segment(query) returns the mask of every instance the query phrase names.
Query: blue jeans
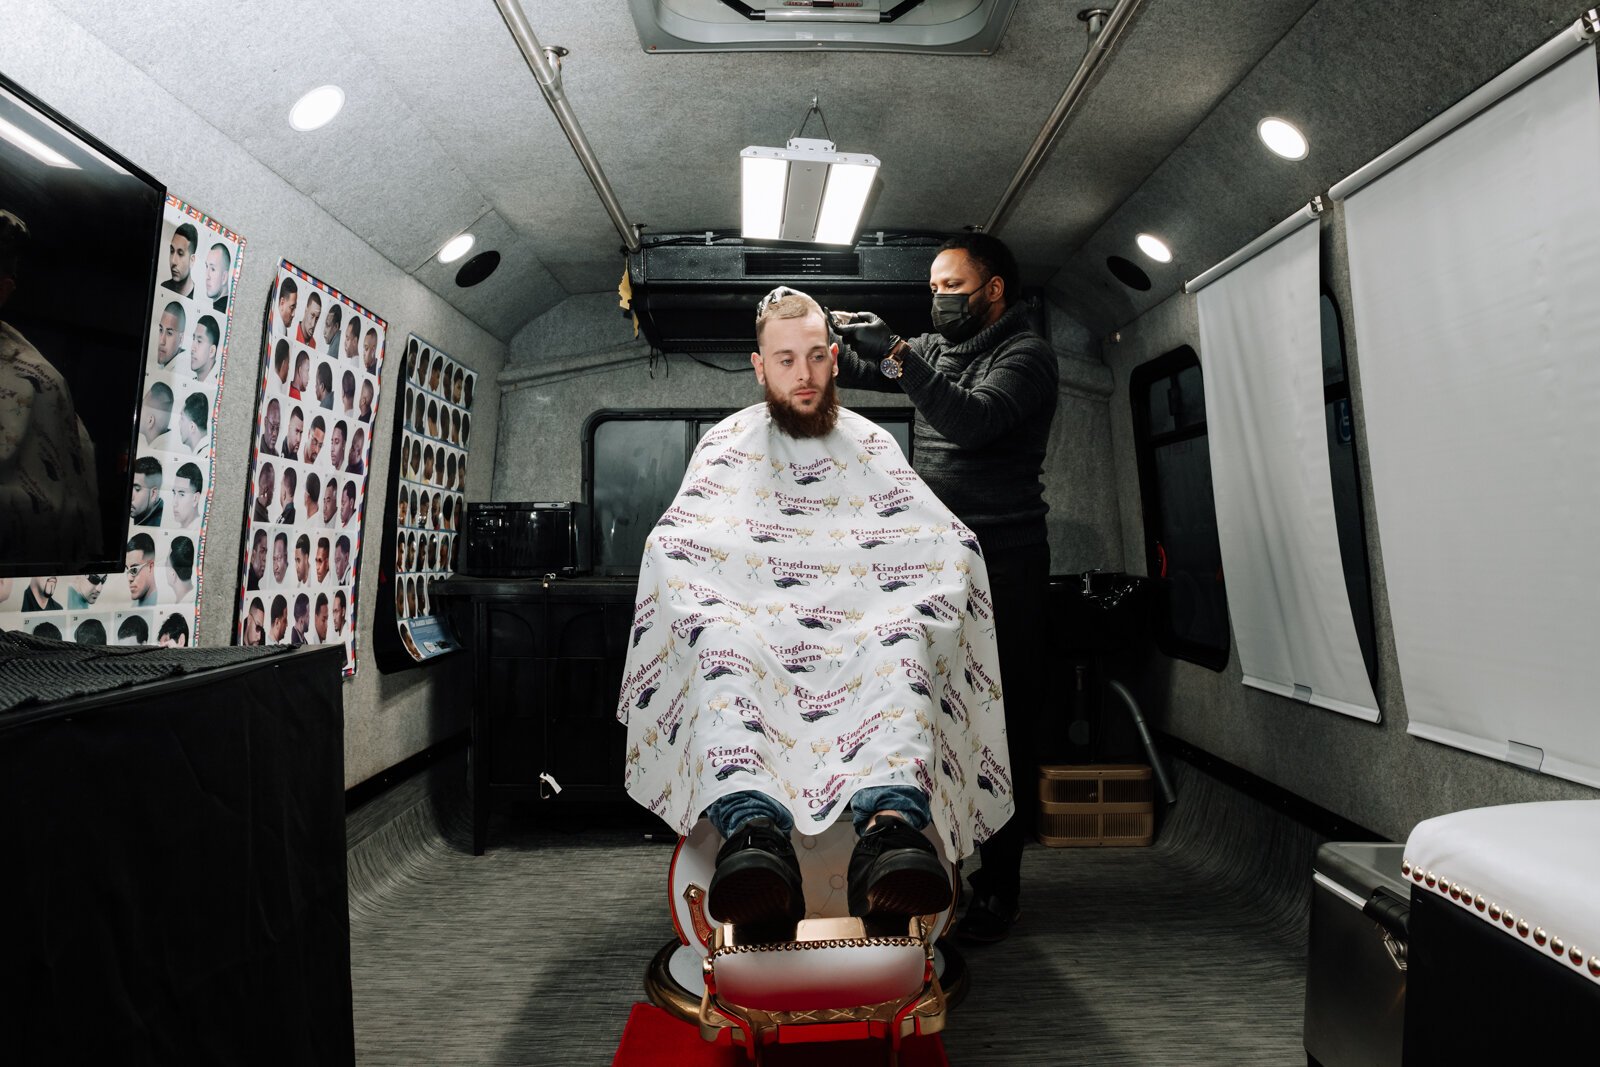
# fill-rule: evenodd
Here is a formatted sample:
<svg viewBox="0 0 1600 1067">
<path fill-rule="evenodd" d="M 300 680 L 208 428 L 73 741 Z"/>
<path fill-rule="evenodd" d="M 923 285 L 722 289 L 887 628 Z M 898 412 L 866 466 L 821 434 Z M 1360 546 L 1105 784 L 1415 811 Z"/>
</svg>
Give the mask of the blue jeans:
<svg viewBox="0 0 1600 1067">
<path fill-rule="evenodd" d="M 879 811 L 893 811 L 902 816 L 914 829 L 923 830 L 931 820 L 931 813 L 925 793 L 916 787 L 892 785 L 861 789 L 851 796 L 851 808 L 855 830 L 858 836 L 862 834 L 873 815 Z M 785 834 L 792 832 L 795 823 L 788 810 L 767 794 L 752 789 L 723 796 L 707 807 L 705 815 L 722 836 L 727 840 L 751 818 L 764 817 L 771 819 L 776 829 Z"/>
</svg>

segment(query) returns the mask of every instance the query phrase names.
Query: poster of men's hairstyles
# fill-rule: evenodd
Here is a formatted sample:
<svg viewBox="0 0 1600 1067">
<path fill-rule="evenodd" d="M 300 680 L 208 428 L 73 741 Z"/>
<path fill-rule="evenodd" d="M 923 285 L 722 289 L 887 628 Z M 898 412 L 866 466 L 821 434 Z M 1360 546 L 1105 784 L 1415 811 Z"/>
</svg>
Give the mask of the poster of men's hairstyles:
<svg viewBox="0 0 1600 1067">
<path fill-rule="evenodd" d="M 0 579 L 0 627 L 81 643 L 188 647 L 198 644 L 204 555 L 215 462 L 212 447 L 234 317 L 236 288 L 246 240 L 179 198 L 168 195 L 165 206 L 155 296 L 138 419 L 124 572 Z"/>
<path fill-rule="evenodd" d="M 396 444 L 392 453 L 380 575 L 381 592 L 376 611 L 374 647 L 377 663 L 384 672 L 403 669 L 462 647 L 446 618 L 435 608 L 433 585 L 456 570 L 461 532 L 465 527 L 466 469 L 472 431 L 471 410 L 477 375 L 414 333 L 408 337 L 403 360 L 404 385 L 393 421 Z"/>
<path fill-rule="evenodd" d="M 244 645 L 341 644 L 345 650 L 344 675 L 354 675 L 357 628 L 357 586 L 363 521 L 387 327 L 382 318 L 285 260 L 280 263 L 269 294 L 247 496 L 235 639 Z"/>
</svg>

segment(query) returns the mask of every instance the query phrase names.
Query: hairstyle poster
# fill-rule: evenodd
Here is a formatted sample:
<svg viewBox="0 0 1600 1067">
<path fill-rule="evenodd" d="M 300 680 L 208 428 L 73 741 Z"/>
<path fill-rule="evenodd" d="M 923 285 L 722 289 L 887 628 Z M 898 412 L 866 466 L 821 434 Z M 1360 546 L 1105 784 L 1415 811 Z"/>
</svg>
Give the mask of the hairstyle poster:
<svg viewBox="0 0 1600 1067">
<path fill-rule="evenodd" d="M 190 646 L 198 643 L 203 567 L 214 467 L 213 444 L 245 239 L 176 197 L 168 196 L 165 206 L 160 258 L 143 388 L 139 407 L 124 572 L 0 579 L 0 626 L 87 644 Z"/>
<path fill-rule="evenodd" d="M 279 266 L 269 296 L 246 513 L 236 635 L 241 644 L 343 644 L 346 677 L 355 673 L 357 589 L 362 528 L 386 334 L 386 321 L 285 260 Z"/>
<path fill-rule="evenodd" d="M 394 418 L 395 435 L 381 569 L 383 586 L 390 594 L 379 596 L 375 649 L 381 670 L 401 669 L 462 647 L 445 617 L 435 610 L 431 587 L 456 570 L 465 504 L 466 470 L 472 431 L 471 410 L 477 375 L 431 344 L 413 334 L 408 337 L 404 360 L 404 388 Z"/>
</svg>

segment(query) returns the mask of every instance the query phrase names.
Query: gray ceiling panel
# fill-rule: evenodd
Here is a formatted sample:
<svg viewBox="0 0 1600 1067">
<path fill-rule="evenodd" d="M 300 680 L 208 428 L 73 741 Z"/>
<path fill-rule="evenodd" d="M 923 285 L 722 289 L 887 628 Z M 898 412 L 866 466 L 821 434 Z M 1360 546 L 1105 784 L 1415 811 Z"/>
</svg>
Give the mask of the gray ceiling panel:
<svg viewBox="0 0 1600 1067">
<path fill-rule="evenodd" d="M 294 131 L 282 117 L 285 108 L 263 116 L 259 125 L 241 130 L 238 140 L 254 155 L 293 177 L 293 183 L 392 262 L 407 268 L 430 257 L 448 238 L 490 207 L 461 172 L 457 170 L 403 104 L 388 94 L 353 92 L 347 86 L 348 100 L 337 121 L 310 134 Z"/>
<path fill-rule="evenodd" d="M 563 301 L 567 294 L 537 255 L 533 244 L 492 211 L 471 222 L 471 230 L 477 241 L 464 258 L 450 264 L 440 264 L 433 255 L 413 271 L 414 276 L 502 341 L 508 342 L 525 322 Z M 454 282 L 458 271 L 473 257 L 491 249 L 503 257 L 494 274 L 476 286 L 462 288 Z"/>
<path fill-rule="evenodd" d="M 1100 228 L 1070 255 L 1049 286 L 1093 331 L 1102 334 L 1130 321 L 1285 217 L 1570 24 L 1578 12 L 1561 0 L 1522 0 L 1513 9 L 1490 0 L 1412 0 L 1403 6 L 1366 0 L 1322 0 L 1260 62 Z M 1257 121 L 1270 114 L 1296 121 L 1312 144 L 1307 159 L 1296 164 L 1267 153 L 1254 133 Z M 1145 293 L 1132 291 L 1111 277 L 1104 262 L 1113 253 L 1137 261 L 1156 283 Z M 1174 263 L 1162 266 L 1141 257 L 1132 241 L 1142 229 L 1165 236 L 1175 251 Z"/>
<path fill-rule="evenodd" d="M 1048 282 L 1062 304 L 1101 334 L 1132 318 L 1571 22 L 1583 0 L 1148 0 L 1000 232 L 1016 247 L 1029 281 Z M 621 271 L 617 235 L 492 1 L 390 0 L 384 4 L 284 0 L 268 5 L 168 0 L 154 19 L 149 5 L 57 0 L 58 5 L 384 254 L 501 338 L 567 294 L 613 290 Z M 841 150 L 873 153 L 882 161 L 881 183 L 865 229 L 953 231 L 985 221 L 1082 57 L 1087 40 L 1072 3 L 1020 0 L 997 55 L 973 57 L 827 51 L 649 55 L 641 49 L 627 3 L 522 0 L 540 41 L 572 50 L 561 75 L 566 93 L 629 219 L 656 233 L 737 228 L 739 150 L 749 144 L 782 145 L 816 93 Z M 443 241 L 470 224 L 506 257 L 497 275 L 466 291 L 432 257 Z M 1156 285 L 1137 294 L 1108 277 L 1106 255 L 1136 256 L 1131 237 L 1144 228 L 1168 237 L 1179 258 L 1167 268 L 1145 262 Z M 301 91 L 326 81 L 343 86 L 350 103 L 333 125 L 309 136 L 290 131 L 284 116 Z M 1254 137 L 1255 121 L 1271 112 L 1299 121 L 1313 142 L 1309 160 L 1291 165 L 1268 155 Z"/>
<path fill-rule="evenodd" d="M 1186 137 L 1310 7 L 1314 0 L 1191 0 L 1181 4 L 1150 0 L 1074 118 L 1067 124 L 1048 160 L 998 231 L 1026 262 L 1047 262 L 1080 245 Z M 1060 77 L 1058 93 L 1068 79 Z"/>
</svg>

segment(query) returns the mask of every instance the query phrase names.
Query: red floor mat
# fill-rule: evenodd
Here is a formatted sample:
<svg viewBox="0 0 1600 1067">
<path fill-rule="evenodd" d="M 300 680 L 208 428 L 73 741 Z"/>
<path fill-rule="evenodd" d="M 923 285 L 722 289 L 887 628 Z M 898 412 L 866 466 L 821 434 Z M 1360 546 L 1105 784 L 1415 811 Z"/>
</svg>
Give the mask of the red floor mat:
<svg viewBox="0 0 1600 1067">
<path fill-rule="evenodd" d="M 638 1002 L 634 1004 L 611 1067 L 744 1067 L 748 1062 L 740 1049 L 733 1048 L 725 1031 L 716 1043 L 703 1041 L 696 1026 L 674 1018 L 656 1006 Z M 836 1043 L 770 1047 L 763 1058 L 767 1067 L 808 1067 L 815 1064 L 830 1067 L 882 1067 L 887 1061 L 887 1049 L 879 1042 L 855 1044 Z M 938 1035 L 907 1039 L 902 1048 L 901 1067 L 950 1067 Z"/>
</svg>

